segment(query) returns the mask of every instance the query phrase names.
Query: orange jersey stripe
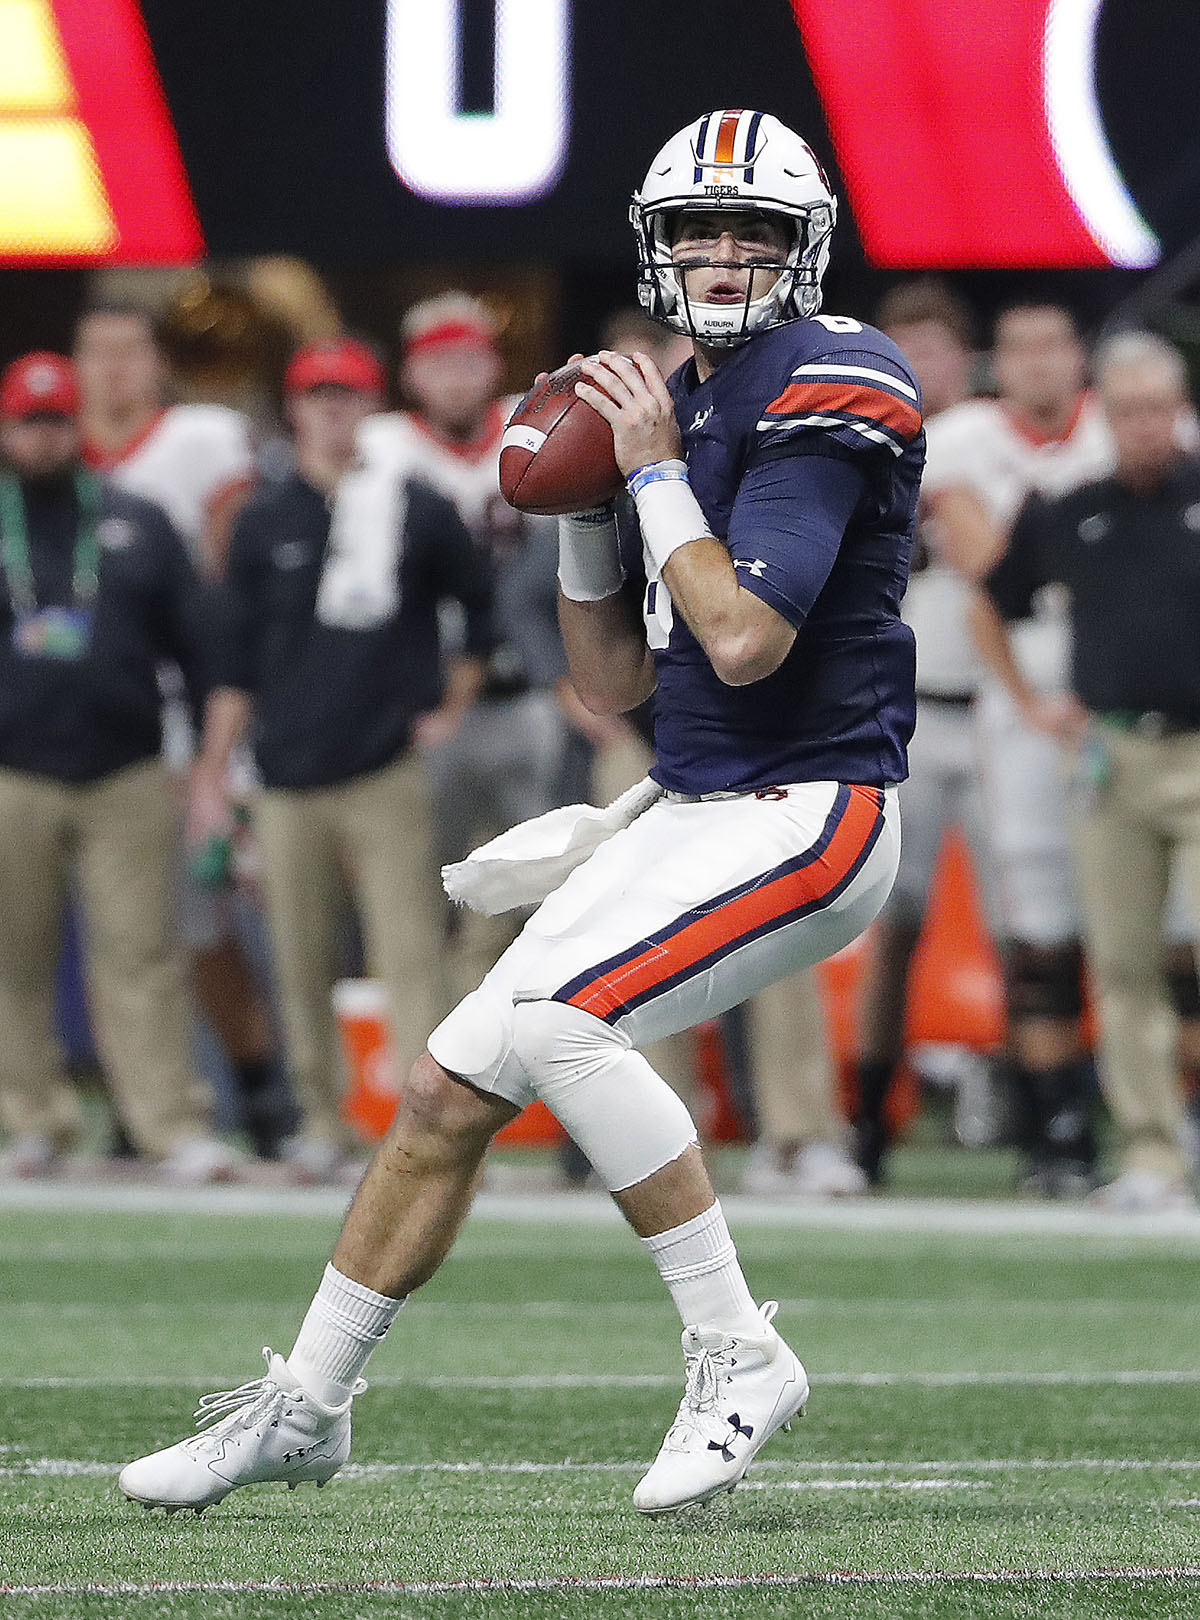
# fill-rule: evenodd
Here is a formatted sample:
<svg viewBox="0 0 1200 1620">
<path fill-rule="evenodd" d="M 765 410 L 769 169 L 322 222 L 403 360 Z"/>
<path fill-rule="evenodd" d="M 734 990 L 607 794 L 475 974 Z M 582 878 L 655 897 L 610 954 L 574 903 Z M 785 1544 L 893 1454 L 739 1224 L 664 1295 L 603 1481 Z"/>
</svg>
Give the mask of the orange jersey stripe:
<svg viewBox="0 0 1200 1620">
<path fill-rule="evenodd" d="M 569 999 L 569 1003 L 602 1019 L 640 995 L 727 947 L 743 936 L 804 905 L 821 900 L 841 883 L 863 853 L 874 831 L 881 812 L 878 789 L 852 785 L 849 801 L 824 852 L 803 868 L 788 873 L 697 919 L 666 941 L 652 946 L 629 962 L 585 986 Z"/>
<path fill-rule="evenodd" d="M 876 421 L 907 438 L 914 438 L 922 426 L 921 414 L 915 407 L 882 390 L 858 383 L 793 382 L 767 408 L 767 413 L 784 415 L 817 412 L 847 412 Z"/>
<path fill-rule="evenodd" d="M 732 164 L 737 126 L 742 113 L 739 109 L 725 112 L 721 120 L 714 161 L 718 164 Z"/>
</svg>

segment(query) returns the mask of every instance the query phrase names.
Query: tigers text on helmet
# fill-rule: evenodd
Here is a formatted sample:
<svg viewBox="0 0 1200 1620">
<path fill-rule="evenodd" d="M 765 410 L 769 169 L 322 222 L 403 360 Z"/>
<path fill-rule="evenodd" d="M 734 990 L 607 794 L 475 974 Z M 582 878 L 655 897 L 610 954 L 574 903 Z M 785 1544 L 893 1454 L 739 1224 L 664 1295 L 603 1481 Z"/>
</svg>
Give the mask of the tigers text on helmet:
<svg viewBox="0 0 1200 1620">
<path fill-rule="evenodd" d="M 767 328 L 816 313 L 821 303 L 821 281 L 827 265 L 837 205 L 822 169 L 807 143 L 772 115 L 748 110 L 717 110 L 704 115 L 669 140 L 654 159 L 640 191 L 634 194 L 629 212 L 639 251 L 639 299 L 650 317 L 709 347 L 732 347 Z M 707 304 L 688 298 L 680 268 L 672 261 L 673 221 L 680 212 L 759 212 L 782 218 L 794 238 L 784 261 L 758 267 L 779 270 L 778 279 L 765 295 L 752 300 L 753 278 L 748 279 L 744 304 Z"/>
</svg>

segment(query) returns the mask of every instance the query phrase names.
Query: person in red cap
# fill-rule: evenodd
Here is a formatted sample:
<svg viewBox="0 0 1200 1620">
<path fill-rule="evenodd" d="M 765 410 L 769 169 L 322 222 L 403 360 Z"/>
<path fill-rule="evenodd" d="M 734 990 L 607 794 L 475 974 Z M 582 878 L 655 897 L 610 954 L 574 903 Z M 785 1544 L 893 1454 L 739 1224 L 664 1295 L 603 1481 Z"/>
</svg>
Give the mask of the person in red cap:
<svg viewBox="0 0 1200 1620">
<path fill-rule="evenodd" d="M 195 704 L 202 702 L 207 660 L 198 580 L 164 512 L 97 477 L 82 461 L 77 375 L 68 358 L 41 351 L 16 360 L 0 381 L 0 750 L 0 1123 L 11 1138 L 0 1160 L 0 1174 L 48 1174 L 78 1137 L 82 1116 L 53 1041 L 52 1005 L 65 895 L 75 881 L 81 896 L 89 985 L 99 1050 L 126 1128 L 138 1148 L 183 1182 L 219 1179 L 235 1172 L 238 1156 L 210 1135 L 190 1058 L 190 1028 L 180 955 L 174 939 L 171 864 L 174 819 L 163 765 L 157 667 L 166 659 L 179 667 Z"/>
<path fill-rule="evenodd" d="M 500 393 L 503 369 L 496 318 L 486 304 L 463 291 L 449 291 L 412 305 L 401 324 L 402 356 L 398 380 L 410 409 L 373 418 L 360 433 L 359 444 L 368 463 L 400 460 L 454 502 L 495 580 L 497 641 L 478 697 L 453 732 L 424 729 L 419 735 L 435 793 L 438 864 L 459 862 L 479 841 L 561 804 L 568 729 L 556 692 L 565 683 L 566 661 L 557 619 L 557 539 L 554 521 L 518 513 L 500 495 L 498 467 L 502 435 L 517 398 Z M 515 929 L 511 918 L 483 918 L 449 906 L 445 907 L 445 968 L 455 999 L 473 987 L 511 941 Z"/>
<path fill-rule="evenodd" d="M 284 387 L 297 464 L 292 477 L 262 489 L 235 521 L 225 584 L 216 688 L 210 700 L 192 818 L 193 837 L 229 827 L 228 760 L 239 740 L 250 737 L 263 788 L 254 809 L 291 1079 L 303 1115 L 301 1130 L 284 1148 L 297 1181 L 331 1181 L 353 1173 L 360 1144 L 341 1118 L 340 1078 L 331 1003 L 345 876 L 349 875 L 364 927 L 368 967 L 389 991 L 393 1039 L 401 1062 L 421 1049 L 428 1025 L 445 1004 L 438 968 L 442 909 L 423 766 L 412 744 L 420 730 L 451 731 L 478 688 L 490 638 L 490 589 L 468 533 L 451 504 L 395 467 L 363 465 L 356 446 L 359 427 L 382 403 L 386 376 L 379 358 L 358 340 L 345 338 L 300 348 L 286 369 Z M 465 644 L 442 685 L 439 604 L 457 598 L 465 617 Z"/>
</svg>

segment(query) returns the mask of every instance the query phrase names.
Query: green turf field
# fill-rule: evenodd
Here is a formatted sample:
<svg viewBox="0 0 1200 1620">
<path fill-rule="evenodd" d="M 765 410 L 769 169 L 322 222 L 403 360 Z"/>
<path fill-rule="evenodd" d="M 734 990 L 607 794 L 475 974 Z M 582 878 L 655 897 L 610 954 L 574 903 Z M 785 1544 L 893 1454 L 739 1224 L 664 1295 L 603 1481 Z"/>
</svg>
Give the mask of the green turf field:
<svg viewBox="0 0 1200 1620">
<path fill-rule="evenodd" d="M 370 1370 L 373 1388 L 358 1404 L 355 1462 L 323 1492 L 255 1486 L 199 1518 L 145 1513 L 117 1495 L 114 1474 L 125 1459 L 187 1433 L 196 1396 L 258 1376 L 261 1343 L 286 1350 L 336 1229 L 335 1215 L 0 1211 L 0 1615 L 22 1617 L 445 1617 L 846 1617 L 1199 1617 L 1200 1600 L 1200 1238 L 1098 1233 L 913 1232 L 903 1210 L 876 1232 L 734 1223 L 754 1291 L 784 1301 L 777 1321 L 809 1366 L 814 1391 L 807 1419 L 773 1441 L 736 1495 L 672 1521 L 646 1522 L 632 1512 L 629 1493 L 671 1418 L 682 1385 L 677 1320 L 635 1241 L 613 1222 L 573 1219 L 568 1200 L 561 1219 L 531 1223 L 476 1218 L 438 1279 L 406 1309 Z"/>
</svg>

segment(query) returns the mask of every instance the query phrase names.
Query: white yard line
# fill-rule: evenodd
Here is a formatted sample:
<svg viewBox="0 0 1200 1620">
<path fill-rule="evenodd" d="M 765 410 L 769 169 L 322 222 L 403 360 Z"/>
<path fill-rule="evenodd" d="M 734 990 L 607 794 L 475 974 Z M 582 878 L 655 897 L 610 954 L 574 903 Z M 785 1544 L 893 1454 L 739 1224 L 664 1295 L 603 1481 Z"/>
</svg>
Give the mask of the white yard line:
<svg viewBox="0 0 1200 1620">
<path fill-rule="evenodd" d="M 947 1582 L 992 1585 L 1032 1582 L 1061 1584 L 1094 1581 L 1194 1581 L 1200 1578 L 1200 1564 L 1173 1566 L 1123 1566 L 1092 1568 L 967 1571 L 910 1570 L 877 1572 L 833 1571 L 787 1574 L 710 1575 L 654 1575 L 424 1581 L 307 1582 L 301 1581 L 187 1581 L 90 1583 L 0 1584 L 0 1596 L 108 1596 L 152 1597 L 190 1593 L 223 1594 L 419 1595 L 580 1591 L 729 1590 L 839 1586 L 936 1586 Z"/>
<path fill-rule="evenodd" d="M 813 1372 L 812 1386 L 949 1388 L 996 1387 L 1030 1387 L 1185 1386 L 1200 1383 L 1200 1369 L 1103 1369 L 1094 1371 L 932 1371 L 928 1372 L 846 1371 Z M 369 1380 L 373 1388 L 512 1390 L 671 1388 L 681 1383 L 679 1374 L 554 1373 L 499 1375 L 380 1375 Z M 219 1385 L 227 1375 L 197 1376 L 148 1374 L 95 1377 L 40 1375 L 0 1376 L 0 1388 L 28 1389 L 187 1388 Z"/>
<path fill-rule="evenodd" d="M 1200 1212 L 1133 1217 L 1110 1214 L 1077 1205 L 1029 1204 L 992 1200 L 877 1198 L 817 1202 L 768 1200 L 723 1194 L 722 1204 L 732 1224 L 888 1234 L 1003 1235 L 1164 1238 L 1200 1245 Z M 318 1219 L 341 1215 L 352 1195 L 345 1189 L 286 1189 L 243 1186 L 185 1189 L 147 1184 L 74 1182 L 66 1178 L 41 1181 L 10 1181 L 0 1186 L 0 1210 L 310 1216 Z M 564 1226 L 619 1226 L 621 1218 L 612 1201 L 601 1193 L 484 1193 L 476 1199 L 473 1213 L 477 1219 L 525 1224 L 542 1223 Z"/>
<path fill-rule="evenodd" d="M 759 1458 L 753 1463 L 754 1471 L 786 1470 L 789 1474 L 870 1476 L 884 1471 L 889 1478 L 907 1474 L 917 1481 L 926 1477 L 960 1473 L 998 1474 L 1071 1472 L 1130 1473 L 1162 1472 L 1188 1474 L 1200 1471 L 1200 1458 L 1159 1460 L 1139 1458 L 990 1458 L 882 1461 L 781 1459 Z M 476 1460 L 346 1464 L 337 1477 L 343 1480 L 383 1478 L 423 1474 L 474 1475 L 531 1475 L 627 1473 L 645 1471 L 645 1460 L 588 1462 L 515 1460 L 500 1462 Z M 0 1464 L 1 1477 L 115 1477 L 123 1462 L 31 1457 Z M 784 1488 L 791 1488 L 791 1482 L 782 1482 Z"/>
<path fill-rule="evenodd" d="M 1008 1316 L 1018 1312 L 1036 1316 L 1052 1313 L 1056 1318 L 1068 1314 L 1128 1317 L 1135 1311 L 1139 1316 L 1176 1314 L 1195 1319 L 1198 1309 L 1195 1299 L 1171 1298 L 1122 1299 L 1101 1297 L 1023 1298 L 979 1294 L 937 1298 L 797 1297 L 778 1300 L 781 1312 L 825 1316 L 915 1317 L 923 1319 L 935 1313 L 958 1318 L 971 1309 Z M 509 1301 L 413 1299 L 406 1312 L 406 1321 L 429 1316 L 514 1319 L 575 1320 L 582 1315 L 639 1318 L 649 1313 L 673 1310 L 665 1290 L 659 1298 L 639 1301 L 556 1299 Z M 5 1314 L 69 1316 L 177 1317 L 182 1314 L 263 1315 L 262 1301 L 209 1299 L 193 1294 L 185 1300 L 18 1300 L 5 1304 Z"/>
</svg>

